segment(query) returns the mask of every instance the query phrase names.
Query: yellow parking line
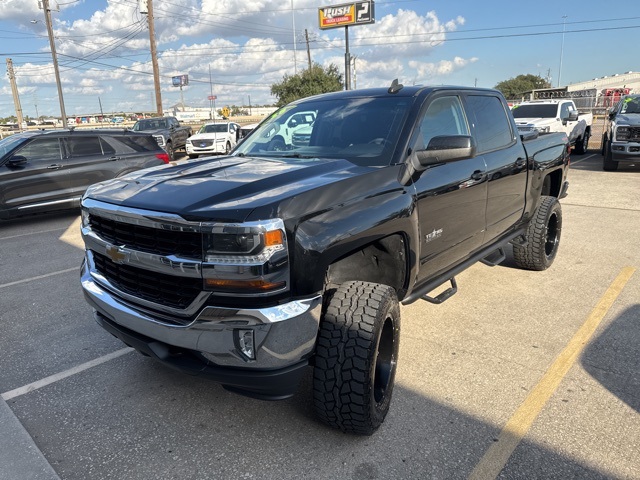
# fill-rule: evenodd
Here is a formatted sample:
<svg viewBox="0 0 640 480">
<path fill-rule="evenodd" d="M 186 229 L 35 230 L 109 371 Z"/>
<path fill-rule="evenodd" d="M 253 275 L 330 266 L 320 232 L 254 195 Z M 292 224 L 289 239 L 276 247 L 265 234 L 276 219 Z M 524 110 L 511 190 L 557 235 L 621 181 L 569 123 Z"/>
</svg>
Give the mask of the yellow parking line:
<svg viewBox="0 0 640 480">
<path fill-rule="evenodd" d="M 482 480 L 495 479 L 507 463 L 510 457 L 564 377 L 572 366 L 615 301 L 635 271 L 634 267 L 625 267 L 604 294 L 587 319 L 524 401 L 506 424 L 495 443 L 486 452 L 469 476 L 469 480 Z"/>
</svg>

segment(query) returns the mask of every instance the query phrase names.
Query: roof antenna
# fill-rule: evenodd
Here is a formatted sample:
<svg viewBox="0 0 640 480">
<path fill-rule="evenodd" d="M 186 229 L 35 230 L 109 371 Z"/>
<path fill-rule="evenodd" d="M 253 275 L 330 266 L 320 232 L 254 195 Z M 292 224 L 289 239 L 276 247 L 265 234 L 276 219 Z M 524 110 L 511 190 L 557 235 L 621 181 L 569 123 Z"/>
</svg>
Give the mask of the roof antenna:
<svg viewBox="0 0 640 480">
<path fill-rule="evenodd" d="M 398 79 L 397 78 L 393 80 L 391 85 L 388 90 L 388 93 L 392 94 L 395 93 L 399 92 L 403 87 L 403 84 L 398 83 Z"/>
</svg>

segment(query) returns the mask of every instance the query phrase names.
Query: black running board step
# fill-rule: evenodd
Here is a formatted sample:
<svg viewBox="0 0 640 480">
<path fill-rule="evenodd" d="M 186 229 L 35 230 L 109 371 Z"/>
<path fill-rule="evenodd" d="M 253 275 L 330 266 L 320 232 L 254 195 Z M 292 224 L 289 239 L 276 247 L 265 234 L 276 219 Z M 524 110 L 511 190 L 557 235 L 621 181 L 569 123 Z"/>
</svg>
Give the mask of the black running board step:
<svg viewBox="0 0 640 480">
<path fill-rule="evenodd" d="M 484 264 L 492 267 L 497 265 L 501 263 L 506 259 L 506 255 L 504 249 L 501 247 L 479 261 Z"/>
<path fill-rule="evenodd" d="M 457 291 L 457 284 L 454 277 L 448 281 L 450 281 L 451 285 L 448 289 L 444 291 L 435 297 L 432 297 L 426 294 L 421 297 L 424 301 L 425 300 L 430 303 L 435 304 L 441 304 L 448 299 L 454 295 Z"/>
</svg>

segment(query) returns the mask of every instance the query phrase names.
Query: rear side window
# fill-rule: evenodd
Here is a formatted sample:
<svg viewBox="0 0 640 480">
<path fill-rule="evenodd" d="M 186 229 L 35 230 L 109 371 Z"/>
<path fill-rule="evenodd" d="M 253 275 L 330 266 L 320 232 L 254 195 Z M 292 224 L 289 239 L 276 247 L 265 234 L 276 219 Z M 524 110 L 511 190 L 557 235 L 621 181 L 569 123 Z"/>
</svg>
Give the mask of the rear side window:
<svg viewBox="0 0 640 480">
<path fill-rule="evenodd" d="M 103 137 L 103 141 L 120 153 L 137 153 L 153 151 L 157 151 L 159 148 L 157 143 L 151 136 L 141 135 L 137 135 L 133 136 L 107 136 Z"/>
<path fill-rule="evenodd" d="M 61 153 L 60 144 L 58 138 L 37 138 L 15 152 L 14 155 L 23 156 L 31 163 L 47 162 L 61 159 Z"/>
<path fill-rule="evenodd" d="M 487 95 L 469 95 L 467 98 L 467 103 L 475 116 L 475 128 L 476 138 L 478 145 L 478 153 L 487 152 L 510 146 L 514 139 L 510 122 L 502 102 L 499 97 Z"/>
<path fill-rule="evenodd" d="M 103 154 L 98 136 L 82 136 L 72 137 L 74 136 L 68 138 L 68 143 L 70 151 L 72 157 L 99 155 Z"/>
</svg>

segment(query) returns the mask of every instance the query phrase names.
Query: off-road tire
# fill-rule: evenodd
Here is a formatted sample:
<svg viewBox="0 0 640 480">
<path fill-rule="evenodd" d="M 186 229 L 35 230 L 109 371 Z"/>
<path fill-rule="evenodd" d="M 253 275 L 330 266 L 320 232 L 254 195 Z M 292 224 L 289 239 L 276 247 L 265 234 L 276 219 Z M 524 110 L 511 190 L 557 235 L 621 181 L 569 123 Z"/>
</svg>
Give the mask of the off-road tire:
<svg viewBox="0 0 640 480">
<path fill-rule="evenodd" d="M 616 171 L 618 168 L 618 162 L 613 160 L 612 161 L 611 143 L 607 141 L 604 147 L 603 156 L 603 171 Z"/>
<path fill-rule="evenodd" d="M 577 143 L 576 142 L 575 149 L 575 153 L 578 155 L 582 155 L 586 153 L 588 148 L 589 136 L 589 132 L 585 131 L 583 135 Z"/>
<path fill-rule="evenodd" d="M 375 432 L 384 420 L 389 409 L 394 383 L 398 354 L 400 326 L 400 309 L 394 289 L 385 285 L 356 281 L 343 283 L 335 292 L 329 301 L 321 322 L 316 350 L 313 381 L 315 411 L 320 420 L 328 425 L 349 433 L 369 435 Z"/>
<path fill-rule="evenodd" d="M 165 148 L 167 154 L 169 158 L 169 161 L 174 161 L 175 157 L 175 153 L 172 142 L 167 142 Z"/>
<path fill-rule="evenodd" d="M 513 245 L 514 260 L 518 267 L 531 270 L 541 271 L 550 267 L 555 259 L 559 245 L 562 227 L 562 213 L 561 206 L 557 198 L 550 196 L 542 196 L 541 202 L 527 228 L 525 245 Z"/>
</svg>

